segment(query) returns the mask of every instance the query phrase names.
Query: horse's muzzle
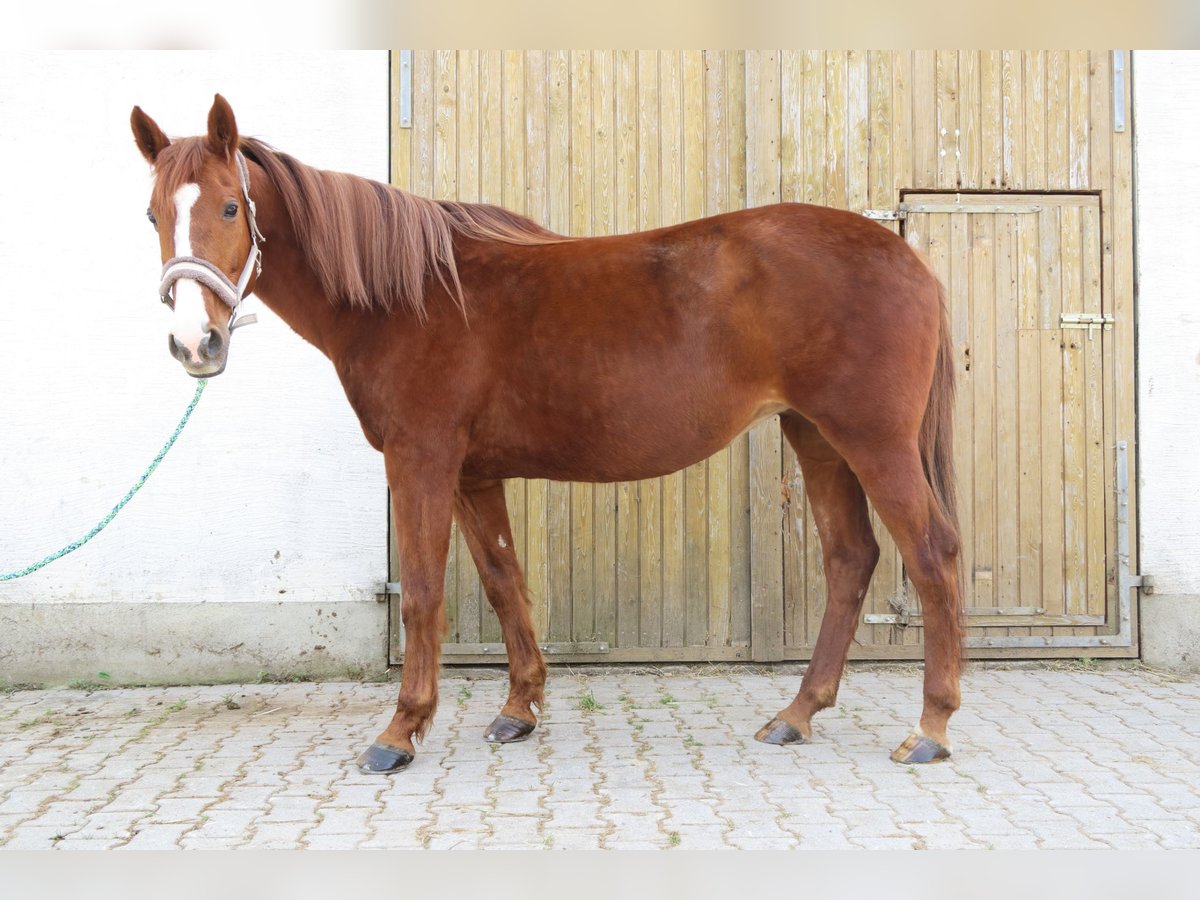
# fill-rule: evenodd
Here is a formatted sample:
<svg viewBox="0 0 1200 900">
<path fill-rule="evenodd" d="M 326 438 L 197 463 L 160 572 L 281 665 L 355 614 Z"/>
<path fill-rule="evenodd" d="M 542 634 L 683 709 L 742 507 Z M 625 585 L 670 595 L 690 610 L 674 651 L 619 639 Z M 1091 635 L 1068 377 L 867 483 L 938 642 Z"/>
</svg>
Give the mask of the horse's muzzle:
<svg viewBox="0 0 1200 900">
<path fill-rule="evenodd" d="M 170 354 L 181 363 L 187 372 L 195 377 L 211 377 L 222 373 L 227 362 L 228 337 L 218 330 L 210 328 L 193 349 L 173 334 L 169 334 L 168 345 Z"/>
</svg>

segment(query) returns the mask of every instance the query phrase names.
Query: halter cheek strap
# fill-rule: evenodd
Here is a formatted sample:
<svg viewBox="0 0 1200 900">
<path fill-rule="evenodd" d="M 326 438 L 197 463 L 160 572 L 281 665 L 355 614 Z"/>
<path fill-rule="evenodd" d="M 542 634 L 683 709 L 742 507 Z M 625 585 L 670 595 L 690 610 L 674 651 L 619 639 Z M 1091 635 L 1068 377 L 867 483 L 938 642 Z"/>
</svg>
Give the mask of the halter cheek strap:
<svg viewBox="0 0 1200 900">
<path fill-rule="evenodd" d="M 176 282 L 185 278 L 193 280 L 207 287 L 230 308 L 229 331 L 258 321 L 253 313 L 238 318 L 237 311 L 245 295 L 252 274 L 261 274 L 261 252 L 259 244 L 266 242 L 256 222 L 256 207 L 249 193 L 249 173 L 247 164 L 241 152 L 237 150 L 235 155 L 246 211 L 252 245 L 237 284 L 233 283 L 220 268 L 207 260 L 192 256 L 173 257 L 164 265 L 159 291 L 163 303 L 174 303 L 172 291 Z"/>
</svg>

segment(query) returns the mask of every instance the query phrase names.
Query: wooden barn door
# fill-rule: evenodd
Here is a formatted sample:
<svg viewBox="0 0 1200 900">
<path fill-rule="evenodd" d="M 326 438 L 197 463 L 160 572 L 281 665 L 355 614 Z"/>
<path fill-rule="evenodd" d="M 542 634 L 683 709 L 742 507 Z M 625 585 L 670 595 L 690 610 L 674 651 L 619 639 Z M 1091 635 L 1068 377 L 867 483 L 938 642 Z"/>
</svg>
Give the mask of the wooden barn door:
<svg viewBox="0 0 1200 900">
<path fill-rule="evenodd" d="M 495 202 L 562 232 L 587 236 L 644 229 L 750 205 L 792 200 L 843 208 L 880 218 L 928 255 L 949 288 L 961 374 L 956 443 L 964 521 L 970 645 L 974 656 L 1136 656 L 1135 544 L 1122 547 L 1122 535 L 1137 534 L 1133 411 L 1132 142 L 1126 57 L 1115 51 L 886 51 L 550 52 L 404 51 L 393 54 L 393 183 L 424 196 Z M 793 455 L 772 418 L 711 459 L 664 479 L 600 486 L 516 480 L 507 485 L 517 549 L 529 581 L 538 631 L 552 661 L 799 660 L 810 656 L 826 600 L 820 548 Z M 920 658 L 923 620 L 895 546 L 875 519 L 882 552 L 851 654 L 871 658 Z M 446 579 L 449 661 L 478 662 L 503 656 L 498 622 L 484 598 L 465 544 L 455 532 Z M 393 597 L 392 659 L 402 653 L 397 598 Z"/>
<path fill-rule="evenodd" d="M 393 183 L 423 196 L 497 203 L 566 234 L 593 235 L 648 229 L 745 206 L 745 66 L 741 54 L 720 52 L 604 52 L 403 51 L 393 56 Z M 749 656 L 751 619 L 748 439 L 744 436 L 716 456 L 675 475 L 641 482 L 600 485 L 511 480 L 506 488 L 516 547 L 530 590 L 538 634 L 550 660 L 642 661 L 743 659 Z M 499 624 L 485 597 L 467 547 L 455 529 L 446 579 L 449 632 L 443 651 L 449 662 L 480 662 L 504 656 Z M 398 614 L 393 606 L 392 659 L 401 653 Z"/>
</svg>

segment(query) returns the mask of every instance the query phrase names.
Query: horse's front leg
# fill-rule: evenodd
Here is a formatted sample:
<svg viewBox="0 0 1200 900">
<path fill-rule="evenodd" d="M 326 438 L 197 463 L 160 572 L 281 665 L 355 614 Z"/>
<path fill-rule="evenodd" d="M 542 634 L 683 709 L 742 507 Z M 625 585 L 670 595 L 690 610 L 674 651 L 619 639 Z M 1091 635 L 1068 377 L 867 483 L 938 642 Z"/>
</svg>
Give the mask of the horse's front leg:
<svg viewBox="0 0 1200 900">
<path fill-rule="evenodd" d="M 498 617 L 507 651 L 510 677 L 510 692 L 501 713 L 488 727 L 485 734 L 489 741 L 503 743 L 524 740 L 538 723 L 532 707 L 542 705 L 547 669 L 533 628 L 529 599 L 514 547 L 502 481 L 465 479 L 460 483 L 455 514 L 474 560 L 487 596 Z"/>
<path fill-rule="evenodd" d="M 359 770 L 370 773 L 391 773 L 405 768 L 415 757 L 414 739 L 421 740 L 430 725 L 436 707 L 439 654 L 444 632 L 444 575 L 449 545 L 459 460 L 444 447 L 434 452 L 408 446 L 384 447 L 387 476 L 391 490 L 402 591 L 401 613 L 405 629 L 405 654 L 396 712 L 388 726 L 358 760 Z"/>
</svg>

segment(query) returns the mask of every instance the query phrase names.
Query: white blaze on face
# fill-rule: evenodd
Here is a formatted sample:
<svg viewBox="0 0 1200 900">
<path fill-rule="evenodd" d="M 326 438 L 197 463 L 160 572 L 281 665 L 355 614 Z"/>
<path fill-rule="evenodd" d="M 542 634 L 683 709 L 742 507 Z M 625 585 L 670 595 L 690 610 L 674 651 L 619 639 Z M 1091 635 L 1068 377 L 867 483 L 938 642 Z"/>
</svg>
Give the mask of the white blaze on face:
<svg viewBox="0 0 1200 900">
<path fill-rule="evenodd" d="M 209 319 L 199 283 L 187 277 L 177 281 L 174 286 L 175 307 L 170 333 L 199 360 L 198 345 L 209 329 Z M 174 196 L 176 215 L 174 242 L 174 256 L 194 256 L 191 243 L 191 212 L 200 195 L 200 187 L 194 183 L 188 183 L 179 188 Z"/>
</svg>

